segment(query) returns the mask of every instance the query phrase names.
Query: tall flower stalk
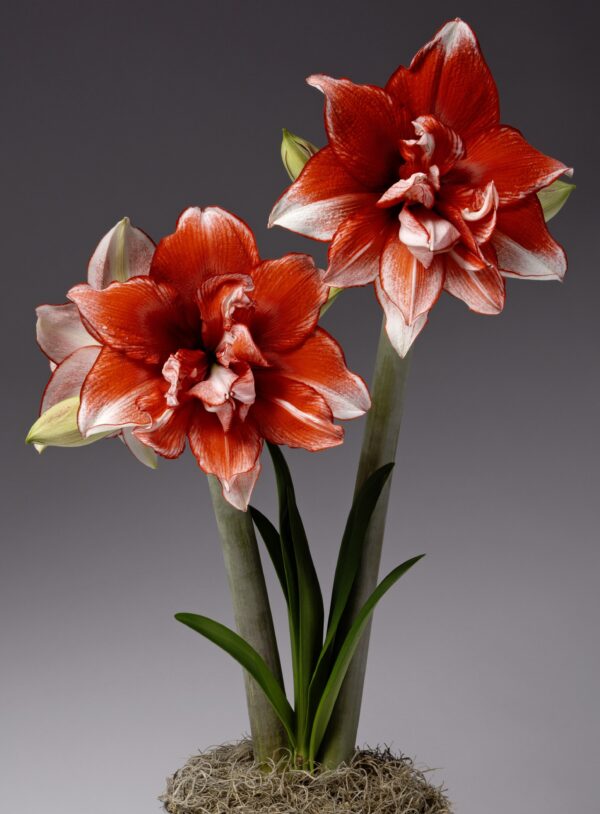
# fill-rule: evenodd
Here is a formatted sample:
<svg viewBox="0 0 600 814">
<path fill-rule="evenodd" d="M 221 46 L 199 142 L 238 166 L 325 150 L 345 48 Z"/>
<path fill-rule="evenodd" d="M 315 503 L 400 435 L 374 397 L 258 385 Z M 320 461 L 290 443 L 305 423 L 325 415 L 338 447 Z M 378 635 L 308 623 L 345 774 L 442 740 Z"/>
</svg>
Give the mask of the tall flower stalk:
<svg viewBox="0 0 600 814">
<path fill-rule="evenodd" d="M 412 352 L 402 359 L 392 346 L 382 323 L 371 390 L 372 406 L 367 416 L 355 486 L 355 495 L 375 471 L 384 465 L 395 461 L 399 435 L 404 410 L 405 392 Z M 350 759 L 355 749 L 364 685 L 372 619 L 370 619 L 348 670 L 330 721 L 322 756 L 323 765 L 333 768 Z M 349 600 L 347 624 L 351 623 L 377 584 L 389 501 L 391 476 L 383 489 L 375 508 L 365 537 L 361 561 Z"/>
<path fill-rule="evenodd" d="M 235 508 L 223 497 L 221 483 L 213 476 L 208 476 L 212 503 L 221 541 L 225 565 L 233 606 L 236 630 L 263 658 L 276 680 L 283 684 L 281 668 L 270 605 L 251 515 Z M 244 676 L 248 712 L 255 760 L 260 763 L 264 763 L 287 746 L 287 740 L 283 726 L 266 695 L 246 670 Z"/>
</svg>

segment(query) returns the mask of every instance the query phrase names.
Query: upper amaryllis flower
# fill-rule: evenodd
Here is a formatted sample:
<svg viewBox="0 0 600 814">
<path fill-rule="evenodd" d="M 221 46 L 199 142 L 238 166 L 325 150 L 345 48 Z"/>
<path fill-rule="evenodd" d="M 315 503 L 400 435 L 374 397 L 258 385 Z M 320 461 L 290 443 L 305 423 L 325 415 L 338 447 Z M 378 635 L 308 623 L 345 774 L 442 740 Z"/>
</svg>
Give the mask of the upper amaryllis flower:
<svg viewBox="0 0 600 814">
<path fill-rule="evenodd" d="M 163 239 L 156 248 L 148 275 L 113 283 L 104 290 L 85 284 L 72 287 L 68 295 L 101 350 L 82 387 L 78 422 L 83 436 L 128 427 L 138 440 L 169 459 L 181 455 L 187 440 L 202 469 L 219 477 L 227 501 L 245 510 L 260 468 L 259 457 L 264 440 L 315 451 L 340 444 L 344 430 L 332 422 L 334 418 L 354 418 L 369 408 L 370 400 L 364 381 L 348 371 L 339 344 L 316 324 L 328 290 L 311 258 L 305 255 L 287 255 L 279 260 L 260 260 L 253 234 L 243 222 L 220 208 L 190 208 L 181 215 L 175 233 Z"/>
<path fill-rule="evenodd" d="M 49 360 L 52 374 L 43 394 L 39 419 L 33 426 L 27 439 L 41 451 L 46 445 L 79 446 L 104 437 L 103 433 L 95 434 L 86 439 L 77 432 L 76 418 L 81 388 L 86 377 L 99 355 L 101 348 L 99 343 L 84 327 L 78 310 L 74 302 L 58 305 L 41 305 L 36 310 L 37 319 L 36 332 L 38 344 Z M 93 253 L 88 266 L 88 284 L 92 289 L 102 290 L 115 281 L 124 281 L 132 277 L 148 274 L 155 247 L 154 243 L 145 233 L 131 225 L 125 217 L 104 236 Z M 156 466 L 156 456 L 152 450 L 135 438 L 129 427 L 114 432 L 119 435 L 133 454 L 143 463 L 152 468 Z"/>
<path fill-rule="evenodd" d="M 549 236 L 536 192 L 570 170 L 563 164 L 533 149 L 516 129 L 500 124 L 497 88 L 470 27 L 459 19 L 447 23 L 413 60 L 409 68 L 399 67 L 383 89 L 315 74 L 306 81 L 326 94 L 325 119 L 329 144 L 309 160 L 298 179 L 276 203 L 269 221 L 318 240 L 331 242 L 326 280 L 331 286 L 344 287 L 373 283 L 386 316 L 387 334 L 400 355 L 404 355 L 428 319 L 427 315 L 443 289 L 464 301 L 474 311 L 485 314 L 499 314 L 505 302 L 505 276 L 535 279 L 562 279 L 566 269 L 565 251 Z"/>
</svg>

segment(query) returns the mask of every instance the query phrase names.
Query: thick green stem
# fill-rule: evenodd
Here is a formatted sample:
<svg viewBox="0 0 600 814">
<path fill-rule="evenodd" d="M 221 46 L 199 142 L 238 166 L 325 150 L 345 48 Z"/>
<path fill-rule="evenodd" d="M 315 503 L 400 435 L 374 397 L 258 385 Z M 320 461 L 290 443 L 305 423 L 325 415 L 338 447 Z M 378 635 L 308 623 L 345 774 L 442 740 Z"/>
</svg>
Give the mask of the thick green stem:
<svg viewBox="0 0 600 814">
<path fill-rule="evenodd" d="M 403 360 L 392 347 L 382 324 L 371 391 L 372 405 L 367 417 L 356 482 L 356 491 L 377 468 L 395 460 L 404 402 L 405 388 L 410 362 L 410 352 Z M 363 691 L 371 627 L 369 622 L 343 683 L 327 732 L 321 761 L 330 768 L 349 760 L 355 749 Z M 391 477 L 382 492 L 369 525 L 360 569 L 350 599 L 348 625 L 352 621 L 377 584 L 390 490 Z"/>
<path fill-rule="evenodd" d="M 282 682 L 282 673 L 268 596 L 254 529 L 250 513 L 237 510 L 224 499 L 219 481 L 213 476 L 209 476 L 210 492 L 223 550 L 225 564 L 233 606 L 235 622 L 238 633 L 263 657 L 275 677 Z M 263 691 L 245 670 L 244 678 L 255 760 L 262 763 L 283 748 L 288 748 L 288 742 L 282 725 Z"/>
</svg>

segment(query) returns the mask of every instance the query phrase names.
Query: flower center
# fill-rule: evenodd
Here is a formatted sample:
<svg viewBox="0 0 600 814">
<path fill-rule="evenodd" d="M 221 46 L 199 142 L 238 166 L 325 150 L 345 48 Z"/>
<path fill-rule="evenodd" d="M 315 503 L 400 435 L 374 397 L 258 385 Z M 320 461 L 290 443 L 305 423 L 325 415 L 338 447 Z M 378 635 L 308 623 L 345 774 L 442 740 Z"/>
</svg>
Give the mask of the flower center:
<svg viewBox="0 0 600 814">
<path fill-rule="evenodd" d="M 468 262 L 472 268 L 482 268 L 487 265 L 478 246 L 488 239 L 494 227 L 498 198 L 492 182 L 483 189 L 470 187 L 466 174 L 460 171 L 460 162 L 465 156 L 465 149 L 460 136 L 433 116 L 421 116 L 413 122 L 417 138 L 400 140 L 399 150 L 403 160 L 399 172 L 400 178 L 382 194 L 377 203 L 380 208 L 397 208 L 400 225 L 399 239 L 426 268 L 430 267 L 436 254 L 449 252 L 463 263 Z"/>
<path fill-rule="evenodd" d="M 162 369 L 163 377 L 169 386 L 165 393 L 165 398 L 168 408 L 174 409 L 186 400 L 197 399 L 208 412 L 216 413 L 225 431 L 228 431 L 235 416 L 243 422 L 255 400 L 254 366 L 267 366 L 267 362 L 254 342 L 248 327 L 244 322 L 234 321 L 253 307 L 248 294 L 252 285 L 252 280 L 239 274 L 212 278 L 200 291 L 199 304 L 202 320 L 202 349 L 182 349 L 169 356 Z"/>
</svg>

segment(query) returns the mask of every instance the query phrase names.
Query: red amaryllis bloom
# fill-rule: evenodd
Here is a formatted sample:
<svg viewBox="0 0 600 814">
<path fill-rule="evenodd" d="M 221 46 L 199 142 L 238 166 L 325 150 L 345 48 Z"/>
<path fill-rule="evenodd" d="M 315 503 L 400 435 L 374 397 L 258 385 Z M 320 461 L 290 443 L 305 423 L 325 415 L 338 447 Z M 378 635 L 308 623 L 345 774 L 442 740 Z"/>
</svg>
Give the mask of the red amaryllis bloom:
<svg viewBox="0 0 600 814">
<path fill-rule="evenodd" d="M 344 288 L 373 282 L 385 313 L 388 335 L 399 353 L 404 355 L 427 320 L 427 315 L 443 289 L 464 301 L 473 311 L 493 315 L 503 310 L 506 276 L 536 279 L 561 279 L 567 266 L 563 249 L 549 236 L 536 192 L 569 170 L 565 165 L 536 151 L 516 129 L 500 124 L 497 89 L 471 29 L 461 20 L 450 21 L 414 58 L 409 68 L 399 67 L 384 89 L 316 75 L 306 81 L 326 94 L 325 120 L 329 144 L 310 159 L 298 179 L 275 204 L 269 225 L 278 224 L 312 238 L 331 242 L 326 282 Z"/>
<path fill-rule="evenodd" d="M 220 208 L 190 208 L 181 215 L 175 232 L 158 243 L 148 274 L 98 290 L 86 284 L 73 287 L 68 293 L 89 332 L 102 348 L 83 385 L 78 420 L 82 435 L 130 426 L 135 437 L 165 457 L 174 458 L 183 452 L 187 439 L 201 469 L 220 478 L 226 499 L 236 507 L 245 509 L 260 469 L 259 460 L 263 439 L 315 451 L 340 444 L 344 435 L 342 428 L 333 423 L 333 418 L 354 418 L 369 408 L 370 400 L 364 381 L 348 371 L 339 344 L 316 324 L 328 290 L 311 258 L 298 254 L 261 262 L 252 232 L 243 222 Z"/>
</svg>

